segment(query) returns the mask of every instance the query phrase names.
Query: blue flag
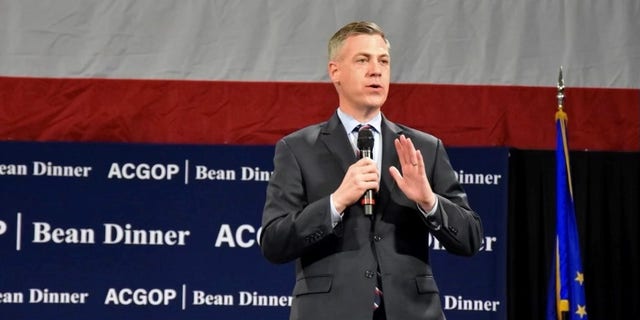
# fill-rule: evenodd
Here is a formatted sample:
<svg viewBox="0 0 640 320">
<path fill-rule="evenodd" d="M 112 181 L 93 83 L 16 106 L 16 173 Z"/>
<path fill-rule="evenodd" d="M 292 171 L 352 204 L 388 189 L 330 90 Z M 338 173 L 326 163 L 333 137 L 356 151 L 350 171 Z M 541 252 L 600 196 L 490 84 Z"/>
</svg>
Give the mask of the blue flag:
<svg viewBox="0 0 640 320">
<path fill-rule="evenodd" d="M 587 315 L 584 285 L 584 276 L 582 267 L 578 232 L 575 218 L 566 130 L 567 114 L 560 108 L 556 114 L 556 238 L 550 283 L 548 292 L 547 315 L 547 320 L 584 320 L 588 319 Z"/>
</svg>

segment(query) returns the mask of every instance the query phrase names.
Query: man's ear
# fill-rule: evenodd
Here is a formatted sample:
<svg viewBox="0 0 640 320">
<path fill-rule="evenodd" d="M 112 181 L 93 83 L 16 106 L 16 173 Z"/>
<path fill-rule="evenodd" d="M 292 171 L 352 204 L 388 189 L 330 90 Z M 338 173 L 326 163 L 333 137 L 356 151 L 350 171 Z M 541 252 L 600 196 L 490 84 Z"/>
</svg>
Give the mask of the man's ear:
<svg viewBox="0 0 640 320">
<path fill-rule="evenodd" d="M 334 61 L 329 61 L 328 66 L 328 74 L 331 80 L 334 84 L 339 84 L 339 71 L 338 63 Z"/>
</svg>

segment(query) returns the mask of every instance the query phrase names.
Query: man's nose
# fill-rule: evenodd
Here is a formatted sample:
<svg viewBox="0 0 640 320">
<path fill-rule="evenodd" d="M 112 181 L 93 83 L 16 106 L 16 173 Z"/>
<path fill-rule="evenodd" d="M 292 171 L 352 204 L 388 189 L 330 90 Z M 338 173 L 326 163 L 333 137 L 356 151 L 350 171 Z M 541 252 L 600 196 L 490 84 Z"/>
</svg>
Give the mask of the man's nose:
<svg viewBox="0 0 640 320">
<path fill-rule="evenodd" d="M 380 76 L 382 72 L 382 67 L 379 62 L 375 61 L 371 61 L 369 64 L 369 76 Z"/>
</svg>

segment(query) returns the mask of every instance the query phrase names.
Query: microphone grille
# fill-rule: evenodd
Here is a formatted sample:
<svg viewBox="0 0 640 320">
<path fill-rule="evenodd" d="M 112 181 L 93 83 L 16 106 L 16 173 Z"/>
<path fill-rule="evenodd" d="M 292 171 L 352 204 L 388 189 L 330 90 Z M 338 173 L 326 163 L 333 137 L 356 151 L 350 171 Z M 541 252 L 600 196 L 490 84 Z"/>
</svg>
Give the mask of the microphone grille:
<svg viewBox="0 0 640 320">
<path fill-rule="evenodd" d="M 374 138 L 373 133 L 370 127 L 368 126 L 364 126 L 359 129 L 358 134 L 357 145 L 358 149 L 362 150 L 367 149 L 373 149 L 374 142 Z"/>
</svg>

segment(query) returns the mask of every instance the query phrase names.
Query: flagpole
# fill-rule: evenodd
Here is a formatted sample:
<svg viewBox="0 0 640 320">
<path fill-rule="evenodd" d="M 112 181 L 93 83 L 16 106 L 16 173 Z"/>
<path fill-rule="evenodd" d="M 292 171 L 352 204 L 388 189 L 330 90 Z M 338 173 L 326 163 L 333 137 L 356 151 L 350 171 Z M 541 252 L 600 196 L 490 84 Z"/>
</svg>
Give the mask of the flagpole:
<svg viewBox="0 0 640 320">
<path fill-rule="evenodd" d="M 564 83 L 562 70 L 562 66 L 560 66 L 558 79 L 557 86 L 557 110 L 555 116 L 555 120 L 560 123 L 561 131 L 562 138 L 564 142 L 563 145 L 565 148 L 565 155 L 568 155 L 566 148 L 567 144 L 565 135 L 566 131 L 565 125 L 568 118 L 566 114 L 563 109 L 563 104 L 565 96 L 564 93 Z M 560 303 L 556 303 L 556 315 L 558 318 L 558 320 L 566 320 L 568 316 L 566 311 L 569 306 L 564 306 Z M 562 301 L 560 294 L 560 288 L 561 286 L 559 277 L 556 277 L 556 302 Z M 560 273 L 560 262 L 558 257 L 556 260 L 556 274 L 559 275 Z M 558 245 L 558 240 L 556 236 L 556 248 Z M 568 157 L 564 160 L 568 163 Z"/>
<path fill-rule="evenodd" d="M 563 108 L 563 104 L 565 96 L 564 91 L 565 86 L 564 85 L 562 66 L 560 66 L 557 87 L 557 96 L 558 106 L 557 111 L 555 117 L 556 121 L 560 120 L 561 131 L 563 142 L 563 146 L 565 155 L 565 163 L 568 169 L 569 167 L 569 153 L 567 140 L 566 133 L 566 126 L 568 119 L 568 117 Z M 573 192 L 571 183 L 569 183 L 569 193 L 573 199 Z M 571 176 L 570 170 L 567 170 L 567 177 L 568 181 L 572 181 Z"/>
</svg>

